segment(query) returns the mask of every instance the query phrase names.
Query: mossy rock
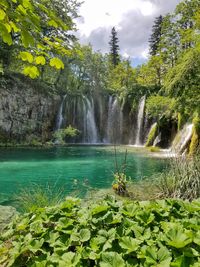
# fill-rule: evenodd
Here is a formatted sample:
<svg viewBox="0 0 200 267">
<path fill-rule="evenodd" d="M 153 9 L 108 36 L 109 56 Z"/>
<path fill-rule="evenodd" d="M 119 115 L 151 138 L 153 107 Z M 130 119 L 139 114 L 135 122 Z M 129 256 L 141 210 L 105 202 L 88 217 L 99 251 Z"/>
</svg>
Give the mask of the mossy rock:
<svg viewBox="0 0 200 267">
<path fill-rule="evenodd" d="M 156 122 L 153 127 L 151 129 L 148 135 L 148 136 L 145 146 L 147 147 L 152 146 L 157 134 L 158 129 L 158 125 Z"/>
<path fill-rule="evenodd" d="M 150 146 L 152 147 L 148 147 L 148 150 L 151 152 L 160 152 L 160 148 L 156 146 Z"/>
<path fill-rule="evenodd" d="M 8 206 L 4 206 L 0 205 L 0 234 L 5 228 L 12 220 L 18 213 L 14 207 Z"/>
<path fill-rule="evenodd" d="M 194 124 L 192 136 L 190 145 L 189 150 L 189 155 L 191 156 L 195 154 L 198 150 L 200 145 L 200 119 L 198 115 L 196 115 L 193 120 L 193 124 Z"/>
</svg>

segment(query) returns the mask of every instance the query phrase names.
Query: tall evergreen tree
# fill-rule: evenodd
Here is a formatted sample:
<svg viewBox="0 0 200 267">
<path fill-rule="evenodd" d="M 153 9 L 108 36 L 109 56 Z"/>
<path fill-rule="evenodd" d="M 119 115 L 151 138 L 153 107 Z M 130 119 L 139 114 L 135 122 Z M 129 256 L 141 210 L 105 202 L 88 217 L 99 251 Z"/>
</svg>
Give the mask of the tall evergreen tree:
<svg viewBox="0 0 200 267">
<path fill-rule="evenodd" d="M 117 36 L 117 32 L 115 28 L 116 27 L 113 27 L 111 33 L 111 38 L 109 43 L 110 47 L 110 51 L 111 61 L 113 65 L 113 66 L 117 66 L 120 61 L 119 51 L 119 47 L 118 43 L 119 41 Z"/>
<path fill-rule="evenodd" d="M 151 36 L 149 40 L 150 48 L 150 55 L 154 56 L 156 55 L 158 51 L 159 45 L 161 39 L 162 33 L 162 26 L 163 18 L 161 14 L 160 16 L 155 19 L 154 24 L 152 28 L 152 32 Z"/>
</svg>

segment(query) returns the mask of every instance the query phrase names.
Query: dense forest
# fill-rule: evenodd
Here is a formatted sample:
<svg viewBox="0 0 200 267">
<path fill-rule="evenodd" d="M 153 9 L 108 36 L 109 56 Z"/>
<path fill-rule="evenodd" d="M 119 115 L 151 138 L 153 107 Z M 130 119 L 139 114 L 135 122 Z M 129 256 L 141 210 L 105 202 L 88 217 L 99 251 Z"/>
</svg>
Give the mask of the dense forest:
<svg viewBox="0 0 200 267">
<path fill-rule="evenodd" d="M 79 137 L 67 139 L 71 142 L 87 142 L 94 143 L 101 142 L 135 144 L 142 144 L 153 145 L 156 137 L 161 133 L 162 139 L 158 144 L 162 147 L 169 147 L 177 131 L 181 129 L 186 122 L 194 122 L 192 141 L 190 147 L 190 153 L 194 152 L 199 142 L 199 64 L 200 44 L 199 35 L 200 25 L 199 0 L 186 1 L 180 2 L 173 13 L 155 18 L 149 43 L 149 57 L 148 62 L 133 69 L 129 61 L 120 56 L 120 48 L 117 32 L 113 27 L 108 45 L 111 51 L 108 55 L 93 51 L 90 45 L 82 46 L 73 34 L 75 27 L 74 19 L 78 17 L 79 2 L 73 0 L 60 2 L 56 1 L 16 1 L 8 2 L 4 0 L 1 4 L 1 44 L 0 48 L 1 68 L 1 95 L 2 101 L 0 130 L 2 143 L 13 141 L 21 142 L 27 138 L 44 142 L 51 140 L 53 131 L 70 125 L 79 131 Z M 138 121 L 132 129 L 131 127 L 139 113 L 138 107 L 143 97 L 145 97 L 145 119 L 141 122 L 143 130 L 138 142 Z M 109 118 L 105 118 L 105 112 L 109 113 L 109 100 L 111 109 L 115 109 L 116 123 L 109 126 L 115 126 L 121 134 L 112 133 L 105 124 L 109 124 Z M 27 87 L 36 88 L 43 96 L 38 97 L 44 102 L 38 108 L 42 114 L 36 114 L 34 97 L 36 93 L 27 91 L 23 93 L 18 88 L 25 90 Z M 90 111 L 84 116 L 93 116 L 96 118 L 90 124 L 79 122 L 85 120 L 83 114 L 89 105 Z M 66 118 L 58 118 L 59 106 L 63 99 Z M 28 107 L 19 116 L 21 106 L 28 103 Z M 18 100 L 20 94 L 24 94 L 25 102 Z M 3 90 L 11 88 L 15 88 L 6 94 Z M 17 100 L 7 100 L 13 97 Z M 115 107 L 115 97 L 118 102 Z M 75 117 L 80 117 L 78 122 Z M 83 130 L 88 127 L 92 129 Z M 39 126 L 35 121 L 39 121 Z M 106 132 L 102 129 L 107 128 Z"/>
</svg>

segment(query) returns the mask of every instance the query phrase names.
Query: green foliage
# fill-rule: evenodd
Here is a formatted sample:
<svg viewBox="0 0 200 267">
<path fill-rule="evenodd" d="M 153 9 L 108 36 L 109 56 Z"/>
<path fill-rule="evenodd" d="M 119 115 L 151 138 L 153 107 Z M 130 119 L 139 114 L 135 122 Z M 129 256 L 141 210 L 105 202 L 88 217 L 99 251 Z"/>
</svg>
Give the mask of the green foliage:
<svg viewBox="0 0 200 267">
<path fill-rule="evenodd" d="M 150 55 L 155 56 L 159 51 L 158 52 L 159 48 L 159 45 L 161 40 L 162 34 L 162 26 L 163 18 L 161 15 L 155 19 L 154 24 L 152 28 L 152 33 L 149 41 L 150 47 Z"/>
<path fill-rule="evenodd" d="M 55 67 L 57 69 L 64 69 L 64 65 L 62 61 L 58 58 L 52 58 L 50 61 L 50 66 Z"/>
<path fill-rule="evenodd" d="M 110 56 L 112 65 L 115 67 L 119 64 L 120 60 L 119 51 L 119 47 L 118 43 L 119 41 L 117 36 L 117 32 L 115 28 L 116 27 L 113 27 L 111 33 L 111 39 L 109 43 L 110 47 Z"/>
<path fill-rule="evenodd" d="M 27 61 L 33 65 L 29 66 L 29 72 L 26 67 L 25 75 L 28 75 L 32 78 L 36 78 L 39 74 L 39 72 L 36 73 L 36 66 L 33 66 L 34 64 L 39 65 L 43 65 L 50 62 L 50 66 L 54 67 L 57 69 L 64 68 L 63 62 L 59 59 L 54 57 L 54 55 L 65 55 L 69 56 L 71 53 L 71 44 L 68 44 L 74 40 L 73 34 L 68 34 L 69 31 L 74 30 L 74 24 L 73 19 L 77 17 L 77 9 L 80 5 L 76 0 L 58 1 L 59 0 L 51 1 L 41 0 L 37 1 L 31 0 L 21 0 L 11 1 L 3 0 L 0 4 L 0 38 L 9 46 L 13 45 L 18 47 L 18 49 L 25 49 L 25 51 L 19 53 L 19 57 L 24 61 Z"/>
<path fill-rule="evenodd" d="M 114 177 L 113 186 L 112 186 L 114 190 L 118 195 L 127 196 L 128 196 L 127 187 L 128 181 L 127 177 L 125 173 L 121 173 L 117 172 L 118 173 L 114 173 Z"/>
<path fill-rule="evenodd" d="M 152 146 L 158 132 L 158 125 L 156 122 L 152 127 L 148 135 L 147 140 L 145 144 L 146 147 Z"/>
<path fill-rule="evenodd" d="M 131 66 L 129 61 L 123 61 L 119 63 L 118 64 L 115 68 L 110 68 L 109 71 L 107 79 L 107 87 L 112 93 L 125 94 L 128 92 L 132 92 L 134 87 L 134 85 L 136 82 L 136 72 Z"/>
<path fill-rule="evenodd" d="M 175 106 L 175 99 L 166 96 L 156 95 L 154 96 L 150 96 L 147 100 L 146 104 L 147 112 L 150 117 L 161 119 L 162 118 L 171 118 L 174 112 Z"/>
<path fill-rule="evenodd" d="M 177 200 L 170 200 L 135 202 L 126 201 L 122 202 L 117 202 L 114 198 L 108 197 L 100 202 L 94 203 L 81 207 L 78 199 L 67 198 L 66 201 L 56 206 L 37 209 L 35 212 L 28 213 L 15 219 L 8 229 L 1 237 L 0 251 L 1 255 L 0 264 L 3 266 L 78 266 L 127 267 L 133 266 L 138 267 L 145 267 L 158 266 L 162 267 L 179 266 L 199 266 L 200 260 L 199 245 L 200 247 L 200 201 L 194 201 L 190 203 Z"/>
<path fill-rule="evenodd" d="M 170 165 L 168 169 L 158 176 L 157 183 L 159 191 L 159 197 L 166 198 L 180 198 L 190 200 L 200 198 L 200 159 L 198 155 L 194 155 L 193 157 L 188 159 L 183 157 L 179 158 L 174 158 L 170 161 Z"/>
<path fill-rule="evenodd" d="M 58 143 L 62 143 L 60 144 L 64 143 L 64 139 L 68 137 L 74 137 L 78 135 L 79 133 L 79 131 L 75 128 L 73 128 L 70 124 L 68 127 L 64 129 L 60 129 L 54 132 L 53 137 L 57 142 L 58 140 Z"/>
</svg>

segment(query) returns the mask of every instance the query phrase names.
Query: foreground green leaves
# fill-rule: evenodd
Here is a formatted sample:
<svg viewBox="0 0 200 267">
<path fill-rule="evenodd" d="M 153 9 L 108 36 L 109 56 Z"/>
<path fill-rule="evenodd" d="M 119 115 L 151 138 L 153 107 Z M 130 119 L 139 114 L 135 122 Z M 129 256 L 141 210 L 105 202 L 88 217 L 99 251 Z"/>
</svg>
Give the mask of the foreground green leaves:
<svg viewBox="0 0 200 267">
<path fill-rule="evenodd" d="M 196 267 L 200 266 L 200 201 L 186 202 L 173 200 L 169 200 L 137 202 L 118 202 L 112 198 L 108 197 L 100 203 L 91 203 L 82 207 L 77 199 L 68 198 L 65 202 L 57 206 L 38 209 L 34 212 L 26 214 L 18 218 L 8 227 L 8 231 L 1 236 L 0 243 L 0 266 L 30 266 L 34 267 L 59 266 L 71 267 L 75 266 L 86 267 L 92 266 L 109 267 L 128 267 L 132 266 L 139 267 Z"/>
</svg>

